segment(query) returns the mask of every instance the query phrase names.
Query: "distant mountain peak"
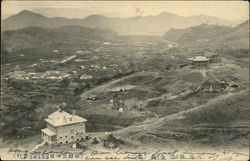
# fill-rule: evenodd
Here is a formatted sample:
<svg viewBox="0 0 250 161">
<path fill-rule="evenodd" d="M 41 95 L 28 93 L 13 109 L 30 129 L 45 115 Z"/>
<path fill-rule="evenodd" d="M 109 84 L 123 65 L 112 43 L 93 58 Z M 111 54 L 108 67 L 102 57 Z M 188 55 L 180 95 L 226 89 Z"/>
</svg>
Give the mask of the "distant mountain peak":
<svg viewBox="0 0 250 161">
<path fill-rule="evenodd" d="M 19 14 L 31 14 L 34 13 L 28 10 L 23 10 L 18 13 Z"/>
<path fill-rule="evenodd" d="M 35 17 L 45 17 L 45 16 L 38 14 L 28 10 L 22 10 L 22 11 L 15 15 L 13 16 L 18 17 L 20 16 L 25 17 L 29 17 L 27 16 L 32 17 L 30 16 Z"/>
<path fill-rule="evenodd" d="M 96 15 L 91 15 L 85 18 L 86 19 L 103 19 L 108 18 L 102 15 L 94 14 Z"/>
<path fill-rule="evenodd" d="M 168 12 L 163 12 L 157 15 L 158 16 L 178 16 L 178 15 Z"/>
<path fill-rule="evenodd" d="M 37 14 L 28 10 L 23 10 L 18 13 L 16 14 L 19 15 L 32 15 Z"/>
</svg>

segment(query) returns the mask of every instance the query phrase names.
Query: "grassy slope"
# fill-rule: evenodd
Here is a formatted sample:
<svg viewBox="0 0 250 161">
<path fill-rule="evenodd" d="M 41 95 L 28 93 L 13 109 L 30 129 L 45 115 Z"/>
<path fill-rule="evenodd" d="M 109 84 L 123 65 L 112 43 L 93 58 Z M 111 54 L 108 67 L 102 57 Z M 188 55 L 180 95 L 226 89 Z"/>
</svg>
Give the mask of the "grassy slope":
<svg viewBox="0 0 250 161">
<path fill-rule="evenodd" d="M 221 99 L 216 98 L 212 101 L 208 103 L 203 105 L 195 110 L 191 111 L 183 118 L 183 113 L 179 114 L 173 114 L 173 116 L 167 116 L 151 123 L 128 128 L 121 131 L 123 132 L 117 132 L 118 135 L 140 140 L 143 143 L 149 146 L 153 143 L 155 143 L 154 146 L 161 147 L 179 147 L 183 148 L 187 147 L 191 145 L 195 147 L 200 147 L 201 144 L 202 147 L 215 148 L 226 147 L 243 148 L 247 148 L 248 146 L 246 141 L 249 137 L 248 124 L 249 108 L 249 101 L 248 90 L 242 92 L 234 93 L 230 95 L 219 98 Z"/>
<path fill-rule="evenodd" d="M 205 72 L 205 77 L 215 77 L 220 80 L 227 77 L 230 80 L 234 80 L 240 84 L 240 88 L 236 91 L 243 90 L 240 92 L 226 92 L 219 94 L 210 94 L 192 93 L 188 95 L 168 100 L 164 102 L 164 97 L 161 96 L 152 100 L 146 107 L 148 109 L 158 114 L 161 118 L 154 118 L 145 120 L 143 123 L 128 127 L 117 131 L 116 134 L 122 137 L 140 141 L 144 145 L 160 147 L 181 147 L 183 148 L 191 146 L 189 145 L 199 148 L 202 144 L 202 147 L 215 148 L 227 147 L 242 148 L 247 148 L 247 140 L 249 137 L 248 125 L 249 107 L 249 86 L 248 82 L 249 78 L 248 73 L 249 71 L 246 67 L 249 63 L 239 64 L 237 63 L 240 58 L 231 58 L 223 60 L 223 65 L 219 66 L 217 65 L 211 66 L 209 70 Z M 199 85 L 205 78 L 201 79 L 197 82 L 192 82 L 191 76 L 199 76 L 199 71 L 191 73 L 184 69 L 175 74 L 182 83 L 176 81 L 172 84 L 166 83 L 165 78 L 159 79 L 158 78 L 156 84 L 151 84 L 151 88 L 156 87 L 159 83 L 163 89 L 165 83 L 169 91 L 173 90 L 177 91 L 184 88 L 180 86 L 175 86 L 175 83 L 188 87 L 189 83 Z M 186 109 L 190 109 L 191 113 L 186 114 Z"/>
</svg>

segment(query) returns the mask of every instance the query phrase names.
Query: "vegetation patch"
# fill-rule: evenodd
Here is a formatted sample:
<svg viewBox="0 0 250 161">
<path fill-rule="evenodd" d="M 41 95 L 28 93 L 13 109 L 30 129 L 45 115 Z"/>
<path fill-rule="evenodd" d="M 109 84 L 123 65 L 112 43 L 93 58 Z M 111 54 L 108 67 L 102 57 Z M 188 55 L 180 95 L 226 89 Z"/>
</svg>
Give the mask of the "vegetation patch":
<svg viewBox="0 0 250 161">
<path fill-rule="evenodd" d="M 191 72 L 193 73 L 189 73 L 181 76 L 182 80 L 186 82 L 197 83 L 202 82 L 203 81 L 203 77 L 201 73 L 199 72 Z"/>
</svg>

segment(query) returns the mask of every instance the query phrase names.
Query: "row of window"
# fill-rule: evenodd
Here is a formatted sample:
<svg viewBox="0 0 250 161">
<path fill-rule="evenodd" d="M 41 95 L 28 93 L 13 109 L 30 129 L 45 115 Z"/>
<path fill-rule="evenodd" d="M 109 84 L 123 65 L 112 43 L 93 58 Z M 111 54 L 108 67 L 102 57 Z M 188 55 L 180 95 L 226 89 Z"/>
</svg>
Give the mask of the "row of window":
<svg viewBox="0 0 250 161">
<path fill-rule="evenodd" d="M 62 139 L 62 136 L 59 138 Z M 65 136 L 66 139 L 68 136 Z M 75 134 L 78 135 L 78 133 Z M 70 137 L 73 138 L 73 136 Z M 81 134 L 83 134 L 82 132 Z"/>
<path fill-rule="evenodd" d="M 76 139 L 76 141 L 83 140 L 85 139 L 83 138 L 79 139 Z M 59 142 L 59 144 L 63 144 L 63 142 Z M 65 143 L 70 143 L 67 141 L 65 141 Z"/>
</svg>

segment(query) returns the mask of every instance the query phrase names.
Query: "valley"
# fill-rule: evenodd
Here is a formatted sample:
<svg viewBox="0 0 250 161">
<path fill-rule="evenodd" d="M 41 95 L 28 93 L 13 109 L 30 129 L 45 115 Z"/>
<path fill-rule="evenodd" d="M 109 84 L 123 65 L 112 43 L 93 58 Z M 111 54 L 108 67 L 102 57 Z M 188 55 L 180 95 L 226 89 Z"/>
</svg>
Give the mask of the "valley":
<svg viewBox="0 0 250 161">
<path fill-rule="evenodd" d="M 246 23 L 235 27 L 220 27 L 213 25 L 200 25 L 186 29 L 180 29 L 179 34 L 175 34 L 179 29 L 171 30 L 163 36 L 120 35 L 109 29 L 97 29 L 71 25 L 54 28 L 30 27 L 2 32 L 1 73 L 1 130 L 1 148 L 12 147 L 31 150 L 35 146 L 30 146 L 27 138 L 31 139 L 32 145 L 41 143 L 40 130 L 46 126 L 44 119 L 50 114 L 60 108 L 70 113 L 74 110 L 76 114 L 87 119 L 86 128 L 87 135 L 90 139 L 81 143 L 88 152 L 96 148 L 104 150 L 113 150 L 112 145 L 115 150 L 141 149 L 146 150 L 163 148 L 187 150 L 191 146 L 196 150 L 201 147 L 205 149 L 215 150 L 231 149 L 244 150 L 248 148 L 247 140 L 249 139 L 249 49 L 246 45 L 250 39 L 234 37 L 235 33 L 248 34 Z M 41 150 L 45 149 L 78 151 L 80 149 L 72 149 L 71 144 L 52 146 L 46 145 Z M 198 68 L 193 60 L 198 56 L 202 56 L 209 60 L 206 67 Z M 122 100 L 122 107 L 116 108 L 114 102 Z M 232 47 L 232 43 L 228 37 L 233 38 L 236 45 Z M 107 141 L 109 136 L 115 143 Z M 215 38 L 211 41 L 199 41 L 209 39 Z M 220 31 L 221 35 L 215 34 Z"/>
</svg>

